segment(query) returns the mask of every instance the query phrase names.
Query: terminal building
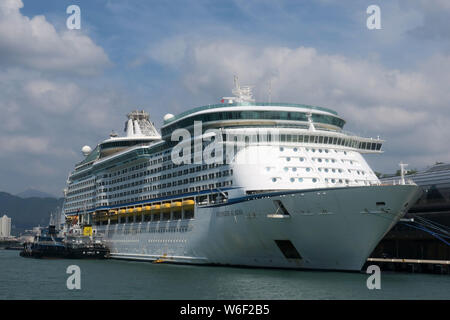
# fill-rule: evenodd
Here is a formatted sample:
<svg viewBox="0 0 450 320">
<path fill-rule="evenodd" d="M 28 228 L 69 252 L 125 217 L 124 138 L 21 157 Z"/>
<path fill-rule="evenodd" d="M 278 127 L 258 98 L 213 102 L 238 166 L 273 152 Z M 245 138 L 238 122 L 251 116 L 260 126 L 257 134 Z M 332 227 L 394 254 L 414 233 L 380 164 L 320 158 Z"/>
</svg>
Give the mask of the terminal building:
<svg viewBox="0 0 450 320">
<path fill-rule="evenodd" d="M 439 163 L 423 171 L 413 174 L 404 176 L 406 180 L 410 179 L 422 188 L 423 193 L 415 205 L 411 207 L 405 216 L 383 239 L 372 253 L 372 258 L 390 258 L 413 259 L 440 260 L 450 260 L 450 164 Z M 399 181 L 400 177 L 396 176 L 381 180 L 386 182 Z"/>
</svg>

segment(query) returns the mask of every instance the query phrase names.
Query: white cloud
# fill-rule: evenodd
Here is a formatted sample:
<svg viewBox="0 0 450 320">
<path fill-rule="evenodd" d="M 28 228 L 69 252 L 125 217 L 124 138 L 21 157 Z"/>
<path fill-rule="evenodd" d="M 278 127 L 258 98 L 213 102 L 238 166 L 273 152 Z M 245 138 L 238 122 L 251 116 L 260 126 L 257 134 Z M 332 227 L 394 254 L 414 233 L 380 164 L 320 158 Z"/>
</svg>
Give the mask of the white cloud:
<svg viewBox="0 0 450 320">
<path fill-rule="evenodd" d="M 373 136 L 379 135 L 387 140 L 386 149 L 390 153 L 381 157 L 397 164 L 395 157 L 406 155 L 411 162 L 423 167 L 431 163 L 423 163 L 441 154 L 440 150 L 450 135 L 450 127 L 444 123 L 450 123 L 448 81 L 449 56 L 436 56 L 409 71 L 388 68 L 373 60 L 352 59 L 339 55 L 322 54 L 313 48 L 301 47 L 293 48 L 269 46 L 263 47 L 251 46 L 231 41 L 198 41 L 183 51 L 190 54 L 181 55 L 178 62 L 167 59 L 164 50 L 171 50 L 177 47 L 166 40 L 152 58 L 164 64 L 170 64 L 175 68 L 183 61 L 181 84 L 193 95 L 208 93 L 207 99 L 215 101 L 222 95 L 229 95 L 222 89 L 231 87 L 233 75 L 239 75 L 242 84 L 253 84 L 260 90 L 255 90 L 257 100 L 267 100 L 267 83 L 270 78 L 272 82 L 272 101 L 295 102 L 328 107 L 337 111 L 347 120 L 347 128 L 360 133 Z M 425 153 L 430 153 L 430 157 L 422 157 Z M 171 57 L 178 56 L 172 52 Z"/>
<path fill-rule="evenodd" d="M 69 111 L 76 107 L 77 103 L 79 102 L 79 98 L 81 94 L 79 87 L 75 84 L 70 82 L 66 83 L 53 82 L 48 80 L 41 79 L 37 79 L 27 82 L 24 86 L 24 92 L 29 100 L 30 104 L 51 112 L 54 113 L 64 113 Z"/>
<path fill-rule="evenodd" d="M 49 142 L 47 138 L 43 137 L 23 136 L 10 136 L 6 137 L 0 137 L 0 144 L 3 156 L 8 153 L 12 153 L 19 152 L 24 153 L 39 154 L 48 153 L 49 146 Z"/>
<path fill-rule="evenodd" d="M 29 18 L 19 13 L 23 5 L 22 0 L 7 0 L 0 3 L 0 63 L 7 66 L 16 65 L 22 67 L 28 67 L 39 70 L 61 71 L 70 72 L 74 74 L 89 75 L 95 74 L 111 64 L 103 49 L 95 44 L 89 37 L 78 30 L 64 30 L 59 32 L 41 15 Z"/>
<path fill-rule="evenodd" d="M 64 185 L 67 174 L 76 161 L 81 160 L 80 147 L 86 144 L 93 145 L 106 136 L 109 130 L 116 126 L 117 118 L 127 111 L 119 111 L 126 104 L 123 93 L 102 81 L 108 82 L 100 72 L 111 64 L 103 49 L 81 30 L 57 30 L 43 16 L 27 17 L 21 14 L 20 9 L 24 6 L 20 0 L 0 0 L 0 167 L 9 169 L 2 171 L 0 189 L 5 188 L 9 191 L 14 187 L 18 190 L 26 189 L 26 185 L 45 182 L 52 191 L 60 190 Z"/>
</svg>

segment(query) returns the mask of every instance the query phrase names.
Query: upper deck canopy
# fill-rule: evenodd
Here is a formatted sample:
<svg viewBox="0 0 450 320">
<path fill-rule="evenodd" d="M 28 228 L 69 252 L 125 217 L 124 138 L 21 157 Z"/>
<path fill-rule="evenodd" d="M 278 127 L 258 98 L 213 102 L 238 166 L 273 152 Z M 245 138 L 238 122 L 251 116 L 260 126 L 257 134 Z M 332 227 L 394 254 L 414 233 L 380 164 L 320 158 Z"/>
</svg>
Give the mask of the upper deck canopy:
<svg viewBox="0 0 450 320">
<path fill-rule="evenodd" d="M 305 109 L 309 109 L 312 111 L 319 110 L 317 111 L 322 111 L 333 114 L 337 116 L 339 114 L 335 111 L 327 108 L 315 106 L 306 105 L 302 104 L 286 103 L 280 103 L 258 102 L 237 102 L 233 103 L 225 103 L 203 106 L 198 107 L 188 110 L 166 120 L 164 120 L 164 126 L 170 123 L 172 123 L 186 116 L 202 111 L 214 109 L 233 107 L 246 106 L 281 107 L 291 107 Z"/>
</svg>

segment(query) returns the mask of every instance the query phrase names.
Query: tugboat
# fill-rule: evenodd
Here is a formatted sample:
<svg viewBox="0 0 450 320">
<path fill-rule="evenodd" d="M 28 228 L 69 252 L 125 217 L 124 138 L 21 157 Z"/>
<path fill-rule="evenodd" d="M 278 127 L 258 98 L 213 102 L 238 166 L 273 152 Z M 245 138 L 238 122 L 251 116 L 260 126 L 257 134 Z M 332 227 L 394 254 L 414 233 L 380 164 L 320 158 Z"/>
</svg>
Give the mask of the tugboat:
<svg viewBox="0 0 450 320">
<path fill-rule="evenodd" d="M 68 253 L 63 237 L 58 237 L 58 234 L 54 225 L 49 225 L 48 227 L 42 230 L 40 234 L 36 234 L 32 242 L 25 242 L 23 250 L 20 252 L 20 256 L 24 257 L 45 258 L 62 258 L 67 257 Z"/>
<path fill-rule="evenodd" d="M 63 230 L 58 231 L 55 225 L 51 224 L 34 237 L 32 242 L 24 243 L 24 247 L 20 254 L 23 257 L 48 258 L 95 259 L 104 259 L 109 257 L 109 250 L 105 245 L 100 236 L 93 235 L 92 225 L 88 224 L 79 225 L 78 221 L 73 221 L 76 223 L 66 225 Z"/>
</svg>

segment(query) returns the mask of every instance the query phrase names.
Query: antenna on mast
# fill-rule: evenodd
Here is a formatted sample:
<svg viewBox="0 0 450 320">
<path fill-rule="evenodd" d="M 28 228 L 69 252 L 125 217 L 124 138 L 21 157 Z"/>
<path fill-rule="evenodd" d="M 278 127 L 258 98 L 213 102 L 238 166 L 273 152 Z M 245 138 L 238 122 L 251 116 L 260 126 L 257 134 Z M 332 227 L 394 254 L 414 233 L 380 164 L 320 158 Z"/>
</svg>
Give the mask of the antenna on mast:
<svg viewBox="0 0 450 320">
<path fill-rule="evenodd" d="M 269 79 L 269 95 L 268 102 L 271 103 L 271 98 L 272 90 L 271 79 Z"/>
<path fill-rule="evenodd" d="M 405 173 L 407 173 L 407 171 L 405 169 L 406 166 L 408 166 L 408 164 L 403 164 L 405 163 L 400 162 L 400 167 L 401 183 L 403 185 L 405 185 Z"/>
<path fill-rule="evenodd" d="M 230 104 L 235 103 L 250 102 L 254 102 L 252 91 L 253 86 L 241 86 L 239 85 L 238 76 L 234 75 L 234 87 L 232 91 L 232 92 L 234 96 L 232 97 L 223 97 L 221 101 L 223 103 L 227 102 L 226 103 Z"/>
<path fill-rule="evenodd" d="M 239 90 L 239 86 L 238 77 L 237 75 L 234 75 L 234 90 Z"/>
</svg>

